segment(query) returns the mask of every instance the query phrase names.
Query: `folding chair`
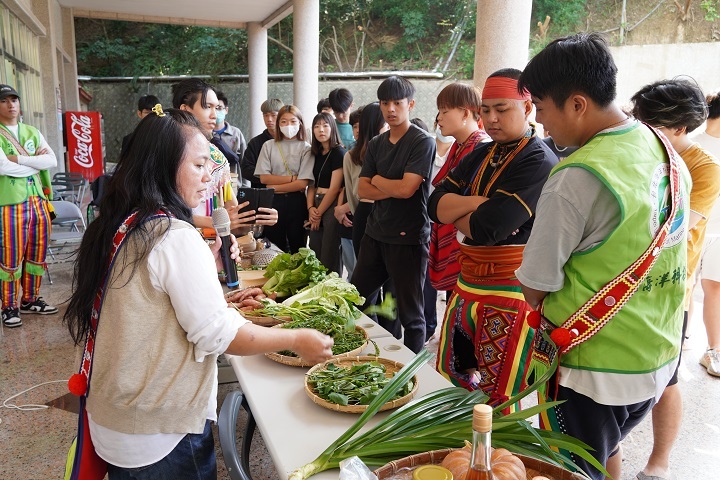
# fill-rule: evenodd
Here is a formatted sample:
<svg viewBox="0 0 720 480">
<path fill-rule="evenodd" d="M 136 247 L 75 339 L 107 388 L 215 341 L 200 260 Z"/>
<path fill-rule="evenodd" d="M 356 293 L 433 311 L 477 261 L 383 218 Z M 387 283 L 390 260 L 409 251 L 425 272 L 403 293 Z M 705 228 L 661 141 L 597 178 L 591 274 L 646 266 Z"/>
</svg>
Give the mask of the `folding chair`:
<svg viewBox="0 0 720 480">
<path fill-rule="evenodd" d="M 69 200 L 79 206 L 83 203 L 84 198 L 88 183 L 84 176 L 80 173 L 74 172 L 58 172 L 53 177 L 52 184 L 66 187 L 65 191 L 61 192 L 58 196 L 62 199 L 67 199 L 68 192 L 71 196 Z M 68 191 L 67 186 L 71 186 L 71 192 Z"/>
<path fill-rule="evenodd" d="M 229 476 L 233 480 L 252 480 L 250 473 L 249 463 L 250 449 L 256 425 L 254 417 L 242 392 L 237 390 L 228 393 L 222 405 L 218 418 L 218 434 L 223 455 Z M 238 452 L 236 437 L 237 418 L 241 407 L 247 411 L 247 421 L 242 441 L 241 452 Z"/>
<path fill-rule="evenodd" d="M 78 206 L 74 203 L 67 201 L 60 200 L 51 202 L 55 210 L 56 218 L 52 221 L 53 227 L 50 237 L 50 241 L 48 249 L 48 254 L 52 259 L 52 263 L 61 263 L 69 261 L 76 252 L 76 248 L 69 252 L 65 258 L 58 260 L 56 256 L 62 249 L 79 245 L 83 237 L 86 226 L 85 220 Z M 46 270 L 50 284 L 52 284 L 52 278 L 46 261 Z"/>
</svg>

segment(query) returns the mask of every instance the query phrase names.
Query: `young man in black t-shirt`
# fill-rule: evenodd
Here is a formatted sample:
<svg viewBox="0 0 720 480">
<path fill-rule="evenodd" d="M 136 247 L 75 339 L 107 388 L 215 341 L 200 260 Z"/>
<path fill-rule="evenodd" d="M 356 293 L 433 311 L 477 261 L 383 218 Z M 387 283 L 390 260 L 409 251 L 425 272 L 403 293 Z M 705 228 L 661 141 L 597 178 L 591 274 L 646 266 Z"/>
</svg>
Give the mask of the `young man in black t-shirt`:
<svg viewBox="0 0 720 480">
<path fill-rule="evenodd" d="M 425 323 L 423 311 L 423 285 L 427 268 L 430 227 L 427 206 L 431 165 L 435 155 L 435 141 L 430 135 L 410 123 L 410 113 L 414 105 L 415 87 L 403 77 L 393 76 L 382 82 L 377 92 L 381 110 L 391 130 L 376 137 L 369 143 L 359 179 L 358 197 L 375 201 L 362 241 L 352 282 L 364 297 L 372 298 L 389 278 L 393 281 L 397 298 L 398 316 L 404 330 L 404 344 L 416 353 L 422 349 L 425 341 Z"/>
</svg>

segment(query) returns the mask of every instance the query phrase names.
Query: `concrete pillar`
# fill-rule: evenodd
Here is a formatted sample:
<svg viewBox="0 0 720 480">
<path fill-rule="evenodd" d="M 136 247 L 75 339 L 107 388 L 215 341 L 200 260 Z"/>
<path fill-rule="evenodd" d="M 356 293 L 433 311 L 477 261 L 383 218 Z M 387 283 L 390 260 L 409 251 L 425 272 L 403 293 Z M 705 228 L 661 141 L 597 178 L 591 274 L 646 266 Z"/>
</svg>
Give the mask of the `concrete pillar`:
<svg viewBox="0 0 720 480">
<path fill-rule="evenodd" d="M 65 97 L 66 101 L 64 106 L 66 110 L 75 111 L 80 111 L 80 105 L 77 68 L 77 57 L 75 43 L 75 36 L 74 17 L 70 8 L 61 7 L 61 16 L 63 35 L 63 45 L 64 51 L 69 55 L 69 61 L 64 63 L 64 75 Z"/>
<path fill-rule="evenodd" d="M 246 134 L 247 140 L 262 133 L 265 127 L 260 109 L 261 104 L 267 99 L 268 85 L 267 74 L 268 76 L 268 60 L 267 29 L 257 22 L 250 22 L 247 27 L 248 37 L 249 96 L 248 97 L 249 109 L 250 130 L 249 135 Z"/>
<path fill-rule="evenodd" d="M 47 35 L 39 38 L 39 49 L 40 65 L 42 65 L 41 78 L 43 94 L 43 109 L 46 114 L 44 118 L 45 130 L 41 132 L 55 153 L 58 160 L 58 168 L 51 171 L 65 171 L 65 150 L 63 146 L 61 117 L 58 112 L 59 108 L 66 109 L 62 102 L 62 93 L 59 72 L 63 65 L 58 65 L 58 42 L 56 29 L 61 27 L 56 24 L 57 12 L 52 9 L 61 8 L 54 0 L 34 0 L 33 5 L 33 12 L 41 23 L 46 27 Z"/>
<path fill-rule="evenodd" d="M 484 0 L 477 2 L 476 43 L 474 70 L 474 84 L 482 88 L 487 77 L 493 72 L 502 68 L 517 68 L 522 70 L 527 63 L 528 59 L 532 0 Z"/>
<path fill-rule="evenodd" d="M 305 124 L 309 128 L 309 124 L 314 116 L 318 99 L 319 49 L 319 0 L 294 0 L 293 19 L 293 33 L 294 37 L 293 46 L 294 53 L 293 60 L 293 88 L 294 98 L 293 102 L 302 112 Z"/>
</svg>

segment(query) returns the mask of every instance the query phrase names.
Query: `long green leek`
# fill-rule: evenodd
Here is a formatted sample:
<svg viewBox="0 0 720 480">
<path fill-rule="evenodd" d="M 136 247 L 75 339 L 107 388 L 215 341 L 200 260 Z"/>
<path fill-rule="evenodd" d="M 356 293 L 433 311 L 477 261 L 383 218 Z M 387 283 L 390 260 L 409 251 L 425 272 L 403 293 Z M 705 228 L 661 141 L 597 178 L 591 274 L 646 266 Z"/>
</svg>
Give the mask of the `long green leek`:
<svg viewBox="0 0 720 480">
<path fill-rule="evenodd" d="M 417 372 L 432 355 L 424 349 L 393 378 L 353 426 L 324 451 L 317 459 L 293 472 L 289 480 L 302 480 L 327 469 L 338 467 L 341 460 L 357 454 L 368 466 L 376 467 L 409 455 L 437 449 L 462 447 L 472 432 L 472 411 L 474 404 L 486 402 L 488 397 L 481 391 L 470 392 L 461 388 L 453 387 L 432 392 L 396 410 L 372 428 L 353 438 L 356 434 L 390 397 Z M 553 451 L 552 447 L 560 448 L 578 455 L 603 472 L 603 467 L 588 452 L 589 446 L 578 440 L 560 433 L 536 429 L 528 422 L 528 418 L 557 404 L 557 402 L 547 403 L 501 417 L 500 411 L 505 406 L 514 404 L 549 380 L 557 366 L 557 359 L 549 370 L 530 387 L 495 409 L 496 416 L 493 422 L 493 446 L 505 448 L 511 451 L 539 459 L 558 466 L 578 468 L 570 458 Z"/>
</svg>

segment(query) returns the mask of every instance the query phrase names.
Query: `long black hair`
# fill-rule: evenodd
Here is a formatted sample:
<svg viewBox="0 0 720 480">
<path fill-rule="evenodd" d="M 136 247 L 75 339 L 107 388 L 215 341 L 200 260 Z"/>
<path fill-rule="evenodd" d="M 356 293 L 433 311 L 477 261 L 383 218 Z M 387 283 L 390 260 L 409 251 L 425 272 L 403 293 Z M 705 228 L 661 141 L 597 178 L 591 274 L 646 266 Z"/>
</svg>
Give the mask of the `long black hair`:
<svg viewBox="0 0 720 480">
<path fill-rule="evenodd" d="M 136 268 L 137 262 L 146 256 L 158 236 L 157 230 L 144 221 L 159 211 L 192 224 L 192 211 L 177 192 L 176 185 L 177 172 L 184 158 L 188 139 L 196 133 L 204 134 L 197 121 L 190 113 L 170 108 L 163 116 L 153 113 L 142 119 L 133 133 L 132 141 L 122 156 L 102 198 L 99 217 L 88 226 L 83 238 L 74 267 L 73 290 L 64 319 L 76 344 L 83 341 L 89 330 L 92 309 L 96 294 L 105 276 L 114 235 L 121 224 L 133 211 L 139 211 L 132 234 L 140 237 L 138 256 L 121 268 Z M 169 218 L 160 234 L 167 231 L 170 226 Z"/>
<path fill-rule="evenodd" d="M 352 162 L 356 165 L 362 166 L 366 151 L 367 151 L 367 146 L 371 139 L 378 135 L 380 130 L 386 123 L 378 102 L 374 102 L 365 106 L 361 114 L 359 126 L 359 135 L 355 146 L 350 152 Z"/>
</svg>

